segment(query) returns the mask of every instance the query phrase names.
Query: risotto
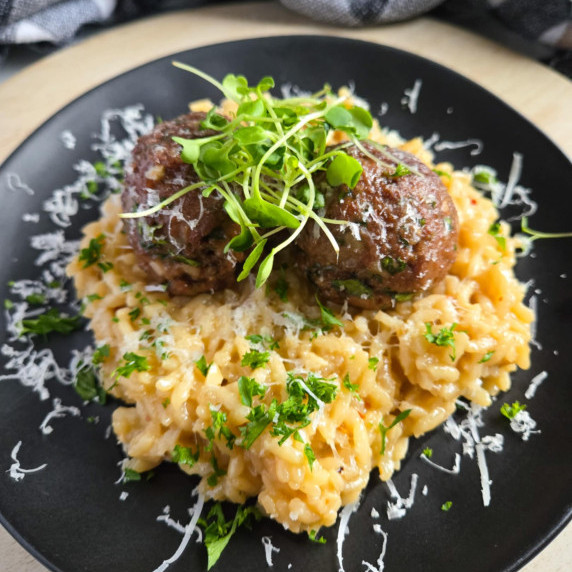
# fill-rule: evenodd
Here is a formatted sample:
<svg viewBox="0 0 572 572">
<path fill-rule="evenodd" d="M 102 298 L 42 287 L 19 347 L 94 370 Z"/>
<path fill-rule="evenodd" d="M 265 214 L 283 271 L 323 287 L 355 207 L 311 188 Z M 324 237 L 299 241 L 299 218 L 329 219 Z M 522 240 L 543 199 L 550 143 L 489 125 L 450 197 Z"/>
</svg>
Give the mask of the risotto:
<svg viewBox="0 0 572 572">
<path fill-rule="evenodd" d="M 129 458 L 127 467 L 142 473 L 165 461 L 177 461 L 183 471 L 200 477 L 200 490 L 207 498 L 242 503 L 254 496 L 263 512 L 296 533 L 334 524 L 341 507 L 357 500 L 376 467 L 382 480 L 389 480 L 407 453 L 408 441 L 437 427 L 452 414 L 459 397 L 486 407 L 494 395 L 511 387 L 509 374 L 517 368 L 528 368 L 531 312 L 523 303 L 525 288 L 514 276 L 516 239 L 510 237 L 508 225 L 496 223 L 499 214 L 491 202 L 471 186 L 471 176 L 446 164 L 435 165 L 419 138 L 398 145 L 438 172 L 459 214 L 456 259 L 444 279 L 423 294 L 399 301 L 389 310 L 376 310 L 316 304 L 313 287 L 290 266 L 286 254 L 282 266 L 271 275 L 265 287 L 256 288 L 252 277 L 239 283 L 233 288 L 189 297 L 170 294 L 149 279 L 128 241 L 120 215 L 122 208 L 118 195 L 111 196 L 103 206 L 101 218 L 85 227 L 81 251 L 97 250 L 97 264 L 87 264 L 81 254 L 68 268 L 79 297 L 87 301 L 85 311 L 94 334 L 103 387 L 126 404 L 114 410 L 113 429 Z M 375 125 L 369 138 L 383 144 L 388 140 Z"/>
</svg>

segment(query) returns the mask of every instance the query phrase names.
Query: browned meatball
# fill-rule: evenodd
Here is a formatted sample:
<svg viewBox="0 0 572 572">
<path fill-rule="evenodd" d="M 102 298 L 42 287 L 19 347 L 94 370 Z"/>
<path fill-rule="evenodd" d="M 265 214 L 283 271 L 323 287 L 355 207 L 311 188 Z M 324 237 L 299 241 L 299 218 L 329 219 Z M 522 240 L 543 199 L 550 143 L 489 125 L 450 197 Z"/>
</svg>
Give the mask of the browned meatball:
<svg viewBox="0 0 572 572">
<path fill-rule="evenodd" d="M 216 192 L 207 197 L 203 197 L 199 188 L 191 191 L 153 215 L 134 219 L 125 219 L 128 238 L 137 256 L 138 262 L 149 274 L 150 280 L 168 283 L 168 290 L 174 295 L 191 295 L 232 286 L 235 281 L 235 268 L 237 263 L 243 259 L 243 255 L 230 251 L 224 254 L 224 248 L 228 241 L 240 231 L 239 226 L 232 221 L 223 209 L 223 199 Z M 127 166 L 122 201 L 124 212 L 141 211 L 155 205 L 187 186 L 200 181 L 192 166 L 183 162 L 180 157 L 181 146 L 172 140 L 173 136 L 191 139 L 208 136 L 214 133 L 201 128 L 200 123 L 205 117 L 205 113 L 191 113 L 160 124 L 150 133 L 140 138 L 133 151 L 131 163 Z"/>
<path fill-rule="evenodd" d="M 368 309 L 392 307 L 396 300 L 407 298 L 409 294 L 426 291 L 437 281 L 443 279 L 455 258 L 458 230 L 458 219 L 454 205 L 440 178 L 414 156 L 402 150 L 386 148 L 392 158 L 380 148 L 369 143 L 363 143 L 364 149 L 387 165 L 381 165 L 354 146 L 346 149 L 347 154 L 357 159 L 363 167 L 361 178 L 353 190 L 344 185 L 334 188 L 328 186 L 322 173 L 316 180 L 318 187 L 325 194 L 325 206 L 322 215 L 327 218 L 348 221 L 349 225 L 328 225 L 340 246 L 339 259 L 324 233 L 313 222 L 306 227 L 297 243 L 302 252 L 299 265 L 318 289 L 320 297 L 341 303 L 346 300 L 352 305 Z M 395 175 L 398 163 L 411 167 L 415 172 L 400 176 Z"/>
</svg>

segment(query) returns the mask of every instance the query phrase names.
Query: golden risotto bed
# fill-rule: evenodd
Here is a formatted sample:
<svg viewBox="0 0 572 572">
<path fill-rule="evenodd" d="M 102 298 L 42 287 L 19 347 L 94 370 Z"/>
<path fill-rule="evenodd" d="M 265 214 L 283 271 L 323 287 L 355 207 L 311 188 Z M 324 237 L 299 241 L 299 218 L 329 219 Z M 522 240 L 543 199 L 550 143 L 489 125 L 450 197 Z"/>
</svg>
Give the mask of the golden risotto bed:
<svg viewBox="0 0 572 572">
<path fill-rule="evenodd" d="M 295 273 L 286 273 L 288 300 L 284 302 L 272 287 L 255 289 L 253 279 L 240 283 L 237 288 L 193 297 L 173 297 L 147 282 L 123 231 L 119 196 L 111 196 L 103 206 L 101 219 L 85 227 L 82 249 L 93 239 L 100 240 L 101 260 L 114 266 L 105 272 L 97 264 L 86 267 L 76 258 L 68 268 L 80 298 L 88 300 L 85 311 L 99 347 L 109 345 L 109 354 L 100 365 L 104 387 L 128 405 L 115 409 L 112 426 L 129 459 L 127 466 L 141 473 L 171 458 L 177 445 L 201 452 L 195 464 L 180 462 L 181 469 L 201 477 L 200 490 L 208 498 L 241 503 L 254 496 L 263 512 L 296 533 L 334 524 L 340 507 L 357 500 L 376 466 L 382 480 L 389 480 L 407 453 L 409 436 L 417 437 L 441 424 L 455 409 L 455 402 L 460 396 L 482 406 L 490 405 L 491 397 L 510 388 L 510 371 L 529 367 L 530 326 L 534 315 L 523 303 L 525 288 L 513 275 L 516 239 L 508 237 L 508 226 L 501 222 L 504 245 L 488 231 L 499 215 L 491 202 L 471 186 L 471 176 L 441 163 L 442 178 L 456 206 L 459 219 L 458 255 L 446 278 L 425 294 L 397 304 L 389 311 L 335 309 L 344 326 L 323 331 L 311 321 L 321 317 L 310 286 Z M 337 386 L 332 403 L 320 403 L 298 440 L 289 437 L 282 445 L 267 427 L 248 449 L 241 446 L 241 427 L 245 427 L 250 409 L 241 400 L 238 381 L 243 375 L 266 387 L 264 398 L 255 397 L 257 403 L 286 400 L 288 371 L 305 376 L 310 372 Z M 231 448 L 220 432 L 212 438 L 213 412 L 226 414 L 226 426 L 237 437 Z M 147 369 L 118 376 L 117 369 L 130 353 L 145 357 Z M 426 337 L 428 323 L 435 333 L 449 327 L 454 335 L 454 348 L 432 344 Z M 241 365 L 246 354 L 255 348 L 269 352 L 269 361 L 261 368 Z M 418 138 L 399 145 L 431 166 L 431 157 Z M 253 340 L 252 335 L 274 340 L 270 349 Z M 303 448 L 309 442 L 316 460 L 309 463 Z M 386 432 L 398 415 L 409 410 L 410 414 Z M 384 136 L 376 129 L 373 136 L 383 144 Z"/>
</svg>

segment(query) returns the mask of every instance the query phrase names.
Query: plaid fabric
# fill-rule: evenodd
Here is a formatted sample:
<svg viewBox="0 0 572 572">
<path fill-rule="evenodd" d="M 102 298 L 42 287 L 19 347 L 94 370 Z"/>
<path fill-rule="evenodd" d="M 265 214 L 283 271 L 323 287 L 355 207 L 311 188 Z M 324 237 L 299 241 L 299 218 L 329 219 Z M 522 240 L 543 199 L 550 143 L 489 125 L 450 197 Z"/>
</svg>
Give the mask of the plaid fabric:
<svg viewBox="0 0 572 572">
<path fill-rule="evenodd" d="M 64 43 L 74 37 L 82 26 L 87 24 L 104 22 L 110 18 L 116 6 L 116 0 L 0 0 L 0 43 L 9 44 L 16 44 L 35 43 L 44 41 L 56 44 Z"/>
<path fill-rule="evenodd" d="M 572 50 L 572 4 L 570 0 L 339 0 L 280 0 L 285 6 L 312 19 L 343 26 L 356 26 L 394 22 L 412 18 L 441 5 L 445 7 L 451 6 L 458 13 L 463 11 L 470 15 L 480 11 L 502 23 L 507 28 L 526 38 L 563 50 Z M 207 0 L 102 0 L 0 0 L 0 44 L 25 44 L 41 42 L 60 44 L 71 40 L 85 24 L 112 23 L 159 11 L 205 4 Z"/>
</svg>

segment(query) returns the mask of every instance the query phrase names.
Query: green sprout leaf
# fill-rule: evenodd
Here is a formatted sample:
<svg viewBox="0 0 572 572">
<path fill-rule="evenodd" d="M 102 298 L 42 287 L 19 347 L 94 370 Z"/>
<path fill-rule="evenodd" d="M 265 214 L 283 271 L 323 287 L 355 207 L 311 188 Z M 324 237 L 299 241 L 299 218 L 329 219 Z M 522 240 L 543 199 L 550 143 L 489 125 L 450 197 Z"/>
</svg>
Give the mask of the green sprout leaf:
<svg viewBox="0 0 572 572">
<path fill-rule="evenodd" d="M 198 160 L 200 155 L 201 147 L 203 143 L 200 139 L 186 139 L 179 137 L 172 137 L 173 141 L 177 143 L 182 146 L 181 159 L 186 163 L 191 164 L 195 164 Z"/>
<path fill-rule="evenodd" d="M 327 182 L 332 186 L 338 186 L 344 184 L 352 189 L 357 185 L 364 167 L 354 158 L 344 153 L 338 153 L 328 167 L 326 174 Z"/>
<path fill-rule="evenodd" d="M 411 170 L 408 167 L 401 163 L 398 163 L 395 170 L 390 176 L 393 177 L 400 177 L 405 176 L 411 174 Z"/>
<path fill-rule="evenodd" d="M 528 225 L 528 217 L 523 217 L 521 221 L 521 231 L 533 237 L 529 239 L 532 241 L 538 239 L 561 238 L 567 238 L 572 237 L 572 232 L 556 233 L 551 233 L 538 231 L 531 229 Z"/>
<path fill-rule="evenodd" d="M 262 286 L 266 281 L 271 273 L 274 261 L 274 255 L 272 251 L 262 262 L 260 265 L 256 280 L 256 287 L 258 288 Z"/>
<path fill-rule="evenodd" d="M 264 247 L 266 243 L 266 238 L 256 245 L 247 258 L 244 263 L 242 271 L 238 276 L 237 281 L 241 281 L 245 279 L 249 274 L 252 269 L 259 259 L 262 254 Z"/>
<path fill-rule="evenodd" d="M 283 226 L 287 228 L 295 229 L 300 226 L 300 221 L 293 215 L 287 211 L 269 202 L 252 197 L 245 200 L 243 204 L 245 212 L 250 219 L 256 222 L 265 228 L 269 228 L 277 226 Z"/>
<path fill-rule="evenodd" d="M 373 122 L 371 115 L 368 111 L 358 106 L 348 109 L 340 105 L 331 108 L 326 114 L 325 118 L 329 125 L 335 129 L 338 129 L 347 133 L 355 135 L 360 139 L 367 138 L 371 129 Z"/>
<path fill-rule="evenodd" d="M 240 75 L 229 74 L 225 76 L 222 82 L 222 86 L 226 97 L 240 103 L 248 92 L 248 81 L 244 76 Z"/>
</svg>

